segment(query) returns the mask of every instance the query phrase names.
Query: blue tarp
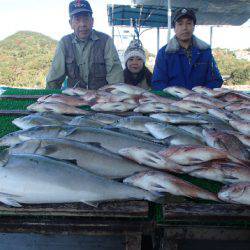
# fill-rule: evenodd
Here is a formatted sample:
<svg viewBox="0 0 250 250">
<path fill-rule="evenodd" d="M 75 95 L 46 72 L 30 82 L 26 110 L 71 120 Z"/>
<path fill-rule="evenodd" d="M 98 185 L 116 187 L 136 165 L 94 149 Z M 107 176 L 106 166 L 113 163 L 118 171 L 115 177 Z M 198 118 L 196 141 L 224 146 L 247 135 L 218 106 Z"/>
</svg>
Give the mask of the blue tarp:
<svg viewBox="0 0 250 250">
<path fill-rule="evenodd" d="M 191 7 L 196 12 L 197 20 L 197 25 L 241 25 L 247 21 L 250 17 L 250 1 L 237 1 L 237 5 L 235 1 L 231 1 L 223 0 L 217 1 L 217 6 L 214 1 L 210 0 L 211 1 L 192 1 L 193 5 L 185 5 L 182 7 Z M 158 27 L 168 27 L 167 16 L 167 5 L 162 6 L 152 5 L 138 5 L 134 6 L 126 5 L 108 5 L 108 10 L 109 24 L 112 26 L 123 26 L 121 25 L 131 26 L 131 19 L 135 20 L 141 27 L 151 28 Z M 172 5 L 171 8 L 173 13 L 180 7 L 180 3 L 174 5 L 176 1 L 172 1 Z M 184 5 L 187 2 L 183 1 Z M 223 1 L 225 2 L 223 5 Z"/>
</svg>

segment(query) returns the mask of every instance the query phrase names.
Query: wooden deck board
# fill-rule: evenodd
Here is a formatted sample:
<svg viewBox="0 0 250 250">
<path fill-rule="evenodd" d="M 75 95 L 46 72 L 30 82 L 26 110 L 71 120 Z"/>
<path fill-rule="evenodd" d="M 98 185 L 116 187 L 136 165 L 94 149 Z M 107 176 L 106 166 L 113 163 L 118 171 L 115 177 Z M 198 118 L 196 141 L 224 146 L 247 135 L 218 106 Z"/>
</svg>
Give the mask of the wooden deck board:
<svg viewBox="0 0 250 250">
<path fill-rule="evenodd" d="M 234 219 L 241 220 L 245 220 L 250 222 L 250 206 L 245 205 L 229 204 L 206 204 L 184 203 L 172 203 L 163 206 L 163 215 L 166 220 L 176 219 L 185 220 L 201 219 L 206 220 L 206 219 L 225 220 L 225 221 L 229 219 L 236 220 Z"/>
<path fill-rule="evenodd" d="M 19 216 L 29 215 L 34 216 L 66 216 L 89 217 L 112 217 L 117 218 L 121 217 L 124 218 L 141 217 L 143 218 L 148 217 L 148 213 L 149 207 L 147 202 L 143 201 L 122 201 L 118 202 L 110 202 L 100 203 L 98 207 L 93 207 L 81 203 L 67 204 L 54 204 L 32 205 L 25 205 L 21 208 L 17 208 L 5 206 L 0 206 L 0 216 L 8 215 Z"/>
<path fill-rule="evenodd" d="M 5 99 L 12 100 L 26 100 L 33 99 L 37 99 L 46 95 L 0 95 L 0 100 L 7 100 Z"/>
</svg>

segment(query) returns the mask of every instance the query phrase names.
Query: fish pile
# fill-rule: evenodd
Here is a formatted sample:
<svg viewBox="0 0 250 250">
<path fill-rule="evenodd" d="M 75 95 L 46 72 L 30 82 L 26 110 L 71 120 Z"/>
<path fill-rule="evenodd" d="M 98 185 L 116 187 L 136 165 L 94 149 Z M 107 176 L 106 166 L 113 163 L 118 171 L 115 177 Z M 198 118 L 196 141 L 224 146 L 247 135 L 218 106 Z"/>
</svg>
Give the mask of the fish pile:
<svg viewBox="0 0 250 250">
<path fill-rule="evenodd" d="M 146 200 L 161 203 L 166 202 L 166 194 L 217 201 L 250 205 L 250 96 L 244 93 L 221 88 L 212 90 L 199 86 L 190 90 L 178 87 L 169 87 L 163 90 L 174 98 L 162 97 L 135 86 L 122 84 L 107 85 L 97 90 L 74 88 L 65 89 L 63 93 L 43 96 L 27 108 L 35 113 L 13 120 L 13 124 L 22 129 L 0 138 L 0 146 L 9 147 L 0 154 L 0 201 L 7 205 L 19 207 L 23 204 L 81 202 L 94 206 L 103 201 L 118 200 Z M 216 181 L 225 184 L 218 194 L 212 193 L 181 179 L 178 174 L 185 174 L 198 178 Z M 90 105 L 90 112 L 81 108 Z"/>
</svg>

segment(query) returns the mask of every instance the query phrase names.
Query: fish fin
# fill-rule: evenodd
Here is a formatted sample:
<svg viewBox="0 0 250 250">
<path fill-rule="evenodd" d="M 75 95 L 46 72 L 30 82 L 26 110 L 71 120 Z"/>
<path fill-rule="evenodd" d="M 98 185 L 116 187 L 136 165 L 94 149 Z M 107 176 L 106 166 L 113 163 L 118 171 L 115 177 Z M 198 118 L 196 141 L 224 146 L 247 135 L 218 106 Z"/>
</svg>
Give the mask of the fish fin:
<svg viewBox="0 0 250 250">
<path fill-rule="evenodd" d="M 43 152 L 45 155 L 49 155 L 54 153 L 57 152 L 58 148 L 56 145 L 50 144 L 52 145 L 49 145 L 42 147 Z"/>
<path fill-rule="evenodd" d="M 77 160 L 75 159 L 60 159 L 63 161 L 67 163 L 71 163 L 72 164 L 77 165 Z"/>
<path fill-rule="evenodd" d="M 149 191 L 156 196 L 161 197 L 166 196 L 166 192 L 161 191 L 163 192 L 159 191 Z"/>
<path fill-rule="evenodd" d="M 220 140 L 216 140 L 217 143 L 219 147 L 228 151 L 228 145 L 224 143 L 224 142 Z"/>
<path fill-rule="evenodd" d="M 45 110 L 49 112 L 51 112 L 55 110 L 51 107 L 47 107 L 49 106 L 45 107 Z"/>
<path fill-rule="evenodd" d="M 169 137 L 162 139 L 155 139 L 152 141 L 156 143 L 163 144 L 165 146 L 170 146 L 169 139 Z"/>
<path fill-rule="evenodd" d="M 122 183 L 124 179 L 124 177 L 117 177 L 107 176 L 108 179 L 111 179 L 118 182 Z"/>
<path fill-rule="evenodd" d="M 232 183 L 233 179 L 235 182 L 235 180 L 239 180 L 240 183 L 240 181 L 237 177 L 227 176 L 225 178 L 225 182 L 228 183 Z"/>
<path fill-rule="evenodd" d="M 156 184 L 151 185 L 156 188 L 164 189 L 164 187 L 160 186 L 162 185 Z"/>
<path fill-rule="evenodd" d="M 154 190 L 150 191 L 150 192 L 154 193 L 154 194 L 159 196 L 163 196 L 167 193 L 165 188 L 164 187 L 160 185 L 155 183 L 156 184 L 153 184 L 151 185 Z"/>
<path fill-rule="evenodd" d="M 174 140 L 177 135 L 178 134 L 175 134 L 171 135 L 167 137 L 164 139 L 163 138 L 165 145 L 169 145 L 170 146 L 171 145 L 171 141 Z"/>
<path fill-rule="evenodd" d="M 101 143 L 95 142 L 84 142 L 87 144 L 100 148 L 102 148 Z"/>
<path fill-rule="evenodd" d="M 9 159 L 9 153 L 8 149 L 6 149 L 1 152 L 0 153 L 0 166 L 3 167 L 5 166 Z"/>
<path fill-rule="evenodd" d="M 18 136 L 21 141 L 26 141 L 32 139 L 28 136 L 24 135 L 21 134 L 19 135 Z"/>
<path fill-rule="evenodd" d="M 71 127 L 69 128 L 68 128 L 64 130 L 64 128 L 61 132 L 60 130 L 59 137 L 63 136 L 64 137 L 71 135 L 78 130 L 77 129 L 76 127 Z"/>
<path fill-rule="evenodd" d="M 62 162 L 70 164 L 78 165 L 77 162 L 77 160 L 75 159 L 63 159 L 57 158 L 53 156 L 51 156 L 45 155 L 45 157 L 54 161 Z"/>
<path fill-rule="evenodd" d="M 0 202 L 1 202 L 7 205 L 15 207 L 22 207 L 22 205 L 18 203 L 15 199 L 16 196 L 17 198 L 17 196 L 9 194 L 4 193 L 0 193 Z"/>
<path fill-rule="evenodd" d="M 90 206 L 97 208 L 99 204 L 98 202 L 86 201 L 81 201 L 84 203 Z"/>
<path fill-rule="evenodd" d="M 107 125 L 103 126 L 103 129 L 106 129 L 111 130 L 117 132 L 119 132 L 119 128 L 113 126 L 109 124 L 110 125 Z"/>
<path fill-rule="evenodd" d="M 166 200 L 167 202 L 166 198 L 166 194 L 158 195 L 161 193 L 156 192 L 154 193 L 150 192 L 156 197 L 153 199 L 149 201 L 151 201 L 158 204 L 166 204 Z"/>
<path fill-rule="evenodd" d="M 189 158 L 196 163 L 200 163 L 201 161 L 201 159 L 192 157 L 193 158 Z"/>
<path fill-rule="evenodd" d="M 15 207 L 22 207 L 22 205 L 21 205 L 16 201 L 14 199 L 3 197 L 1 197 L 0 200 L 1 202 L 7 205 Z"/>
</svg>

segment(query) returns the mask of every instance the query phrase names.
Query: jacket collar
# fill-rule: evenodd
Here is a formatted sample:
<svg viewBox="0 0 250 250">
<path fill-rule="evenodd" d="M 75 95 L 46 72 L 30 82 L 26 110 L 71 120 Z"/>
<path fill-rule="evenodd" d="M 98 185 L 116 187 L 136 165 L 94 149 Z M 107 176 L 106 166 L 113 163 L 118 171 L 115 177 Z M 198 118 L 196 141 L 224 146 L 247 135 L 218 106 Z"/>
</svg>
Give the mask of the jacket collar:
<svg viewBox="0 0 250 250">
<path fill-rule="evenodd" d="M 93 29 L 90 35 L 89 39 L 83 40 L 79 40 L 73 32 L 72 37 L 72 41 L 73 43 L 86 42 L 88 40 L 96 41 L 96 40 L 100 39 L 96 31 L 94 30 Z"/>
<path fill-rule="evenodd" d="M 176 37 L 175 35 L 169 42 L 166 47 L 165 51 L 168 53 L 174 53 L 180 50 L 180 46 Z M 200 50 L 205 50 L 210 48 L 210 46 L 206 43 L 203 41 L 199 39 L 195 36 L 193 35 L 192 39 L 193 45 L 193 47 L 195 47 L 199 49 Z"/>
</svg>

